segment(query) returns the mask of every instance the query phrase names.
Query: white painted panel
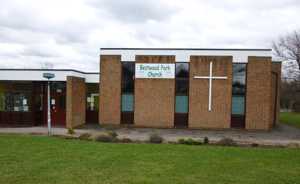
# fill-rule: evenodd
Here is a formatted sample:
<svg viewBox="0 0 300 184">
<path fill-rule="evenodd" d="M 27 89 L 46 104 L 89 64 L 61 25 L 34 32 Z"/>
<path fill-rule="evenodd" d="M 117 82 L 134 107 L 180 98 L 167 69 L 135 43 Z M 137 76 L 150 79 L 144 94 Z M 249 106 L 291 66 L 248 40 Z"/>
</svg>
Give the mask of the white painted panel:
<svg viewBox="0 0 300 184">
<path fill-rule="evenodd" d="M 135 77 L 138 78 L 154 78 L 167 79 L 171 79 L 175 78 L 175 64 L 170 64 L 152 63 L 151 64 L 145 63 L 140 63 L 135 65 Z"/>
<path fill-rule="evenodd" d="M 47 79 L 43 78 L 43 73 L 51 73 L 55 74 L 55 78 L 51 79 L 51 81 L 66 81 L 68 75 L 69 76 L 73 76 L 78 77 L 85 78 L 87 83 L 99 83 L 99 74 L 94 74 L 82 73 L 74 71 L 67 71 L 47 70 L 0 70 L 0 80 L 4 80 L 21 81 L 47 81 Z"/>
<path fill-rule="evenodd" d="M 174 55 L 176 58 L 176 62 L 189 62 L 190 60 L 190 56 L 232 56 L 233 58 L 233 62 L 236 63 L 247 63 L 248 61 L 248 57 L 250 56 L 254 56 L 271 57 L 272 55 L 271 51 L 267 50 L 208 50 L 173 50 L 172 49 L 168 50 L 162 49 L 164 50 L 154 49 L 156 50 L 151 49 L 139 50 L 129 49 L 121 50 L 123 49 L 110 50 L 112 49 L 107 50 L 103 49 L 102 51 L 101 49 L 101 55 L 121 55 L 121 60 L 124 61 L 135 61 L 135 56 L 138 55 L 159 55 L 163 56 L 168 55 Z"/>
</svg>

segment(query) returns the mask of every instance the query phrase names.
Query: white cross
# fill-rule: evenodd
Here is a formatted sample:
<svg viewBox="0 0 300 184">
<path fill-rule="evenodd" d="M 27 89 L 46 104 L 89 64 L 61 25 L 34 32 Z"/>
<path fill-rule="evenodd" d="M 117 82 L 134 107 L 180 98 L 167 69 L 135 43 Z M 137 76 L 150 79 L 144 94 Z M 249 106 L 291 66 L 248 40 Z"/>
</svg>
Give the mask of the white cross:
<svg viewBox="0 0 300 184">
<path fill-rule="evenodd" d="M 211 111 L 212 107 L 211 108 L 212 104 L 212 80 L 215 79 L 227 79 L 227 77 L 225 76 L 213 76 L 212 73 L 213 62 L 211 60 L 210 65 L 210 66 L 209 70 L 210 68 L 209 76 L 194 76 L 195 79 L 209 79 L 209 96 L 208 111 Z"/>
</svg>

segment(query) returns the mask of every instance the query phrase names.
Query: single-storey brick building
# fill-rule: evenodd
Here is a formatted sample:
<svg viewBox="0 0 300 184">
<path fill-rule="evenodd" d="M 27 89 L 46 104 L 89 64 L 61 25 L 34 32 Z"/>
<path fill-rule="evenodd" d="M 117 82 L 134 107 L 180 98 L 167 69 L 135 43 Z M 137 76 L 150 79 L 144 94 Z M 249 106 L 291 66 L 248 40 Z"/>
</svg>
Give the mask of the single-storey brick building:
<svg viewBox="0 0 300 184">
<path fill-rule="evenodd" d="M 47 124 L 47 80 L 43 76 L 44 73 L 50 73 L 55 75 L 55 78 L 50 80 L 50 102 L 52 125 L 72 128 L 87 123 L 98 123 L 98 109 L 99 105 L 98 101 L 99 93 L 99 73 L 87 73 L 75 70 L 39 69 L 0 69 L 0 127 L 31 126 L 39 126 Z"/>
<path fill-rule="evenodd" d="M 177 127 L 215 129 L 242 128 L 250 130 L 270 130 L 278 120 L 281 67 L 281 62 L 272 62 L 271 50 L 267 49 L 162 49 L 150 48 L 146 49 L 140 48 L 101 48 L 100 68 L 101 72 L 100 83 L 100 92 L 99 123 L 105 125 L 131 125 L 135 127 L 149 127 L 172 128 Z"/>
<path fill-rule="evenodd" d="M 72 128 L 88 123 L 104 125 L 143 127 L 176 128 L 194 128 L 217 129 L 240 128 L 250 130 L 270 130 L 278 120 L 279 108 L 279 99 L 281 71 L 281 62 L 272 62 L 271 50 L 267 49 L 162 49 L 150 48 L 146 49 L 140 48 L 102 48 L 100 52 L 100 73 L 88 73 L 75 70 L 11 69 L 0 69 L 0 127 L 7 126 L 32 126 L 46 125 L 47 119 L 47 79 L 43 78 L 44 73 L 54 73 L 56 77 L 50 80 L 51 87 L 50 98 L 52 125 L 57 126 L 64 126 Z"/>
</svg>

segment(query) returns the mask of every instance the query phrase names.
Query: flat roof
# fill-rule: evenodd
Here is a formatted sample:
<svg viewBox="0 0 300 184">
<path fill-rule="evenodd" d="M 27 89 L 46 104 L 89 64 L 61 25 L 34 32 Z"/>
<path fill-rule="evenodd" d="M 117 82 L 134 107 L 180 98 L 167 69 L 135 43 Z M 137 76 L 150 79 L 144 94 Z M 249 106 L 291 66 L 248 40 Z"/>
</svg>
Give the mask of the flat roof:
<svg viewBox="0 0 300 184">
<path fill-rule="evenodd" d="M 246 49 L 240 48 L 100 48 L 100 50 L 178 50 L 195 51 L 199 50 L 208 51 L 272 51 L 272 49 L 260 48 L 244 48 Z"/>
<path fill-rule="evenodd" d="M 272 49 L 247 49 L 221 48 L 100 48 L 100 55 L 121 55 L 121 61 L 130 61 L 135 62 L 136 56 L 141 55 L 164 56 L 175 56 L 175 62 L 189 62 L 191 56 L 232 56 L 233 60 L 233 63 L 248 63 L 248 56 L 267 57 L 272 57 Z"/>
<path fill-rule="evenodd" d="M 69 71 L 85 74 L 101 74 L 98 72 L 84 72 L 79 70 L 71 69 L 36 69 L 32 68 L 28 69 L 27 68 L 23 69 L 19 68 L 0 68 L 0 71 Z"/>
<path fill-rule="evenodd" d="M 46 81 L 48 80 L 43 77 L 43 73 L 48 72 L 54 73 L 55 74 L 55 78 L 51 79 L 51 81 L 65 81 L 67 80 L 67 76 L 72 76 L 84 78 L 86 83 L 99 83 L 100 73 L 94 72 L 83 72 L 78 70 L 70 69 L 16 69 L 10 68 L 4 69 L 6 68 L 1 68 L 0 71 L 0 81 Z"/>
</svg>

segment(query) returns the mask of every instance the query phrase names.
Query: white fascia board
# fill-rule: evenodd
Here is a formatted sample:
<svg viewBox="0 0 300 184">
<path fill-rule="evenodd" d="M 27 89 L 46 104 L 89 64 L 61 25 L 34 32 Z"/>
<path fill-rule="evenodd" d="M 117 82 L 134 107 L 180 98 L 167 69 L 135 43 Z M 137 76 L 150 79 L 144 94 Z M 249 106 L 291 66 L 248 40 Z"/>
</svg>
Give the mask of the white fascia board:
<svg viewBox="0 0 300 184">
<path fill-rule="evenodd" d="M 43 73 L 51 73 L 55 74 L 55 78 L 51 79 L 51 81 L 65 81 L 67 80 L 67 76 L 73 76 L 78 77 L 85 78 L 87 84 L 88 83 L 99 83 L 99 74 L 93 74 L 83 73 L 72 71 L 58 71 L 52 70 L 54 71 L 44 70 L 46 71 L 40 70 L 28 70 L 24 69 L 26 70 L 1 70 L 0 73 L 0 80 L 9 81 L 47 81 L 47 79 L 43 78 Z"/>
<path fill-rule="evenodd" d="M 129 49 L 122 50 L 118 49 L 114 50 L 113 49 L 105 50 L 105 49 L 100 51 L 101 55 L 121 55 L 121 61 L 130 61 L 134 62 L 137 55 L 153 55 L 166 56 L 170 56 L 174 55 L 176 59 L 176 62 L 189 62 L 190 60 L 190 56 L 232 56 L 233 58 L 233 62 L 236 63 L 247 63 L 248 61 L 248 57 L 250 56 L 265 57 L 272 57 L 272 55 L 271 51 L 265 50 L 170 50 L 146 50 L 148 49 L 142 50 L 127 50 Z"/>
</svg>

